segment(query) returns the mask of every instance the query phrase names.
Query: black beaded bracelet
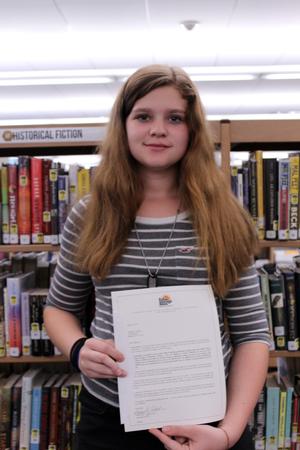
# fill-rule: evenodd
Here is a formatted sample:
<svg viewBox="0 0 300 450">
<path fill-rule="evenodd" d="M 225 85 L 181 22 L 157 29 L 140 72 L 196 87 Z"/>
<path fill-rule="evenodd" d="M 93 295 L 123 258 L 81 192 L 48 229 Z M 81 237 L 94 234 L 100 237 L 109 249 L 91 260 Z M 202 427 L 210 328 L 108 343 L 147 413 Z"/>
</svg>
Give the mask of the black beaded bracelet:
<svg viewBox="0 0 300 450">
<path fill-rule="evenodd" d="M 88 338 L 86 337 L 82 337 L 77 340 L 74 343 L 71 348 L 70 352 L 70 356 L 69 358 L 72 366 L 76 371 L 80 371 L 79 366 L 79 353 L 82 347 L 84 346 L 85 342 Z"/>
</svg>

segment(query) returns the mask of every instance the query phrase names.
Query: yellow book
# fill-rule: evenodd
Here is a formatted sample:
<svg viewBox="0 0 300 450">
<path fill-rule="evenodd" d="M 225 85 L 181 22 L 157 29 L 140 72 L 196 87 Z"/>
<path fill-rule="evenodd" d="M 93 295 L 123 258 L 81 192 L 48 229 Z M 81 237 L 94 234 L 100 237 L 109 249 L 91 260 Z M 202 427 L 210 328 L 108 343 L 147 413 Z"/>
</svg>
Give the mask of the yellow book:
<svg viewBox="0 0 300 450">
<path fill-rule="evenodd" d="M 278 449 L 284 449 L 285 433 L 285 429 L 286 409 L 286 400 L 287 394 L 285 390 L 281 390 L 280 393 L 279 414 L 278 438 Z"/>
<path fill-rule="evenodd" d="M 298 221 L 299 199 L 299 154 L 290 154 L 289 157 L 289 192 L 289 239 L 294 240 L 298 240 Z"/>
<path fill-rule="evenodd" d="M 89 169 L 81 168 L 78 172 L 78 200 L 90 192 L 90 174 Z"/>
</svg>

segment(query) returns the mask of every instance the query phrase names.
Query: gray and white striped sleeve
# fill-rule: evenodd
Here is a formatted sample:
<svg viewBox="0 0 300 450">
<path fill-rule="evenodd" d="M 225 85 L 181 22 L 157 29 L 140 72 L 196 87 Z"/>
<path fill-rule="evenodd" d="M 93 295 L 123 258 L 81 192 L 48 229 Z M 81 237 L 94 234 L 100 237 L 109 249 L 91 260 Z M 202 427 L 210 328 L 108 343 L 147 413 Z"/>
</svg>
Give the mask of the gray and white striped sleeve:
<svg viewBox="0 0 300 450">
<path fill-rule="evenodd" d="M 84 220 L 84 216 L 86 209 L 86 203 L 87 199 L 83 199 L 73 207 L 66 221 L 63 233 L 57 265 L 51 285 L 47 300 L 47 306 L 53 306 L 72 313 L 80 318 L 84 315 L 86 303 L 93 287 L 92 279 L 88 273 L 81 272 L 75 262 L 76 243 L 80 230 L 80 224 Z"/>
<path fill-rule="evenodd" d="M 269 345 L 270 341 L 268 325 L 265 311 L 261 296 L 258 276 L 254 264 L 245 270 L 236 284 L 228 292 L 223 301 L 224 308 L 228 322 L 232 344 L 236 345 L 249 342 L 262 342 Z"/>
</svg>

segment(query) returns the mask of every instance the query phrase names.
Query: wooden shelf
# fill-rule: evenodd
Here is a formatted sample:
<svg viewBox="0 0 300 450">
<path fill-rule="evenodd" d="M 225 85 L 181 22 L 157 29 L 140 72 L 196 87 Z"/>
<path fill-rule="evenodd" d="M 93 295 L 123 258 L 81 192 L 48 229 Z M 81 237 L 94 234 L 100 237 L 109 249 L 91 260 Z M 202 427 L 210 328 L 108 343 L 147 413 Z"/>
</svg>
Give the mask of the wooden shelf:
<svg viewBox="0 0 300 450">
<path fill-rule="evenodd" d="M 65 356 L 61 355 L 57 355 L 59 356 L 30 356 L 10 357 L 6 357 L 0 358 L 0 364 L 6 364 L 13 363 L 13 364 L 17 363 L 21 364 L 28 363 L 32 364 L 33 363 L 53 363 L 68 362 L 68 360 Z"/>
<path fill-rule="evenodd" d="M 300 351 L 290 351 L 284 350 L 286 351 L 270 351 L 270 358 L 276 358 L 281 357 L 286 358 L 300 358 Z"/>
<path fill-rule="evenodd" d="M 300 247 L 300 240 L 289 240 L 285 241 L 277 240 L 260 240 L 259 243 L 259 247 L 262 248 L 277 247 L 296 248 Z"/>
<path fill-rule="evenodd" d="M 16 244 L 2 245 L 1 243 L 0 248 L 0 252 L 38 252 L 45 251 L 58 252 L 60 247 L 58 246 L 60 245 L 42 244 L 27 244 L 29 245 Z"/>
</svg>

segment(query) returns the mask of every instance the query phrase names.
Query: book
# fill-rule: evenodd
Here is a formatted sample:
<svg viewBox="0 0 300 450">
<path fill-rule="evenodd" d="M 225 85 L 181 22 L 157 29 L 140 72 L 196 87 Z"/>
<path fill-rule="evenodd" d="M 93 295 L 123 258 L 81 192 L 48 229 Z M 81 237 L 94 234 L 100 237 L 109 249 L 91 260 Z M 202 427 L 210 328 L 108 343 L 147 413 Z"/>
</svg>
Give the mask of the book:
<svg viewBox="0 0 300 450">
<path fill-rule="evenodd" d="M 280 159 L 278 162 L 278 224 L 278 238 L 281 240 L 287 240 L 289 237 L 289 159 Z"/>
<path fill-rule="evenodd" d="M 260 287 L 263 303 L 265 308 L 269 331 L 270 333 L 270 350 L 275 350 L 275 342 L 273 328 L 272 313 L 271 300 L 269 282 L 269 277 L 268 273 L 264 267 L 264 266 L 256 270 L 257 271 L 259 276 Z"/>
<path fill-rule="evenodd" d="M 59 422 L 60 400 L 60 391 L 61 387 L 69 375 L 67 374 L 61 374 L 54 384 L 51 388 L 50 398 L 49 419 L 49 435 L 48 450 L 58 450 L 59 440 L 58 442 L 59 428 Z"/>
<path fill-rule="evenodd" d="M 7 300 L 5 300 L 5 296 L 7 281 L 7 277 L 11 275 L 10 273 L 2 273 L 0 276 L 0 357 L 5 357 L 6 355 L 6 348 L 7 334 L 6 329 L 8 328 L 8 324 L 6 320 L 8 316 L 7 305 L 5 309 L 5 301 L 7 304 Z M 7 294 L 6 297 L 7 299 Z"/>
<path fill-rule="evenodd" d="M 18 222 L 17 218 L 18 204 L 18 168 L 16 164 L 8 164 L 8 197 L 9 219 L 9 244 L 18 244 L 19 240 L 18 231 Z"/>
<path fill-rule="evenodd" d="M 44 244 L 51 244 L 51 235 L 52 237 L 51 228 L 51 200 L 50 177 L 50 172 L 52 161 L 48 159 L 43 159 L 42 162 L 43 168 L 42 166 L 43 176 L 43 226 Z"/>
<path fill-rule="evenodd" d="M 59 374 L 54 372 L 42 386 L 41 403 L 41 413 L 40 436 L 40 450 L 48 450 L 49 430 L 49 420 L 50 398 L 51 388 L 58 378 Z"/>
<path fill-rule="evenodd" d="M 30 172 L 30 164 L 31 158 L 28 156 L 19 156 L 18 177 L 18 228 L 20 244 L 30 244 L 31 240 L 31 191 L 30 180 L 31 179 Z"/>
<path fill-rule="evenodd" d="M 265 226 L 266 230 L 265 235 L 266 239 L 276 239 L 278 235 L 278 163 L 275 157 L 268 159 L 264 159 L 263 162 L 264 195 Z"/>
<path fill-rule="evenodd" d="M 289 155 L 289 240 L 296 240 L 298 237 L 298 230 L 299 200 L 299 179 L 300 161 L 298 153 L 294 153 Z"/>
<path fill-rule="evenodd" d="M 8 169 L 7 164 L 2 164 L 1 169 L 1 218 L 2 240 L 3 244 L 9 244 L 9 217 L 8 194 Z"/>
<path fill-rule="evenodd" d="M 19 450 L 20 432 L 21 408 L 22 386 L 23 381 L 21 376 L 12 388 L 11 399 L 11 431 L 10 450 Z"/>
<path fill-rule="evenodd" d="M 35 157 L 31 159 L 31 235 L 32 243 L 37 244 L 44 243 L 43 230 L 43 183 L 42 160 Z"/>
<path fill-rule="evenodd" d="M 279 404 L 279 413 L 278 434 L 278 446 L 279 450 L 284 448 L 285 436 L 285 432 L 286 412 L 287 392 L 284 386 L 280 385 Z"/>
<path fill-rule="evenodd" d="M 272 320 L 273 326 L 273 330 L 275 342 L 275 346 L 276 350 L 283 350 L 287 348 L 287 328 L 286 307 L 285 303 L 284 290 L 282 284 L 282 277 L 278 273 L 269 274 L 269 283 L 271 303 Z"/>
<path fill-rule="evenodd" d="M 61 242 L 64 226 L 68 214 L 69 196 L 69 188 L 68 184 L 69 180 L 68 176 L 64 171 L 63 173 L 59 173 L 58 178 L 58 211 L 59 233 L 59 243 Z"/>
<path fill-rule="evenodd" d="M 22 381 L 21 409 L 20 428 L 20 441 L 19 446 L 20 450 L 29 450 L 30 446 L 31 417 L 32 393 L 32 388 L 35 380 L 41 371 L 41 368 L 30 368 L 23 374 Z"/>
<path fill-rule="evenodd" d="M 254 417 L 253 430 L 252 430 L 255 447 L 255 450 L 265 450 L 265 407 L 266 403 L 265 394 L 265 388 L 263 388 L 260 394 L 256 405 L 254 411 Z"/>
<path fill-rule="evenodd" d="M 30 450 L 40 450 L 40 430 L 41 426 L 42 404 L 42 387 L 48 377 L 49 379 L 49 374 L 41 372 L 35 379 L 33 383 L 32 390 L 31 420 L 30 443 Z"/>
<path fill-rule="evenodd" d="M 21 375 L 13 373 L 6 378 L 0 379 L 2 381 L 0 387 L 0 449 L 6 449 L 10 448 L 11 436 L 11 422 L 12 400 L 12 389 L 15 383 L 20 379 Z"/>
<path fill-rule="evenodd" d="M 281 267 L 280 271 L 282 275 L 283 285 L 285 296 L 286 313 L 287 321 L 287 349 L 290 351 L 297 351 L 299 348 L 299 333 L 297 315 L 296 299 L 295 280 L 295 274 L 293 270 L 287 267 Z"/>
<path fill-rule="evenodd" d="M 51 244 L 56 245 L 58 244 L 59 227 L 58 218 L 58 175 L 59 163 L 52 162 L 50 171 L 49 172 L 50 185 L 51 201 Z"/>
<path fill-rule="evenodd" d="M 268 375 L 266 381 L 266 450 L 278 450 L 279 411 L 280 389 L 276 379 L 276 376 L 272 373 Z"/>
<path fill-rule="evenodd" d="M 292 409 L 294 389 L 294 386 L 289 376 L 287 375 L 283 375 L 280 377 L 283 388 L 286 390 L 286 409 L 285 426 L 284 441 L 283 448 L 288 449 L 292 448 L 291 447 L 291 436 L 292 422 L 291 424 L 292 416 Z"/>
<path fill-rule="evenodd" d="M 22 349 L 22 341 L 21 318 L 21 292 L 27 290 L 34 285 L 34 275 L 31 271 L 30 273 L 11 276 L 7 277 L 7 291 L 9 310 L 8 309 L 9 332 L 9 352 L 10 356 L 17 357 L 21 355 Z"/>
</svg>

